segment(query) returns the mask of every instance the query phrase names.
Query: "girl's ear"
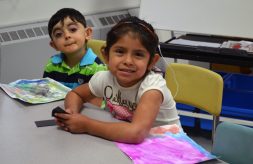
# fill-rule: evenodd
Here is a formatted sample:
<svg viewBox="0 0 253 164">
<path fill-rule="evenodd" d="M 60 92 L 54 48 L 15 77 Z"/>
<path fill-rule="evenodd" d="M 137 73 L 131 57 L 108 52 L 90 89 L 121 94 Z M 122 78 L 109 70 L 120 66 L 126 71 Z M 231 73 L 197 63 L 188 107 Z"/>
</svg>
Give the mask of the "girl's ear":
<svg viewBox="0 0 253 164">
<path fill-rule="evenodd" d="M 85 29 L 86 36 L 85 37 L 86 40 L 90 40 L 92 37 L 92 32 L 93 34 L 92 28 L 88 27 Z"/>
<path fill-rule="evenodd" d="M 58 51 L 58 49 L 52 40 L 51 40 L 49 44 L 49 45 L 57 51 Z"/>
<path fill-rule="evenodd" d="M 106 54 L 105 47 L 106 46 L 102 46 L 100 50 L 104 60 L 105 64 L 107 65 L 109 61 L 109 54 Z"/>
<path fill-rule="evenodd" d="M 160 55 L 157 53 L 156 53 L 153 58 L 148 67 L 148 70 L 151 70 L 158 61 L 160 59 Z"/>
</svg>

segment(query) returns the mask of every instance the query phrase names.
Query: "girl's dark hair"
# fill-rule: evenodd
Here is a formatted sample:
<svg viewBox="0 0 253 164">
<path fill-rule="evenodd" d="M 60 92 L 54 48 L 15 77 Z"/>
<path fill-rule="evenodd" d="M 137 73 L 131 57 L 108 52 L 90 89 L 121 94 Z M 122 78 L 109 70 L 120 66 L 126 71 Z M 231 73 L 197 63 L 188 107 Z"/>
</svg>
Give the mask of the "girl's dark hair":
<svg viewBox="0 0 253 164">
<path fill-rule="evenodd" d="M 84 16 L 78 11 L 72 8 L 63 8 L 59 10 L 50 18 L 50 19 L 48 23 L 48 32 L 51 39 L 53 38 L 51 37 L 53 28 L 58 22 L 62 22 L 63 24 L 64 19 L 68 17 L 72 20 L 72 21 L 81 23 L 84 27 L 85 29 L 86 27 L 86 21 Z"/>
<path fill-rule="evenodd" d="M 121 20 L 107 33 L 107 37 L 105 51 L 106 54 L 109 54 L 109 51 L 112 46 L 123 36 L 128 33 L 131 32 L 138 37 L 143 46 L 147 49 L 151 56 L 150 57 L 151 60 L 152 58 L 157 51 L 156 51 L 158 46 L 159 40 L 157 35 L 154 30 L 154 29 L 151 24 L 148 23 L 143 20 L 142 20 L 137 17 L 128 17 Z"/>
</svg>

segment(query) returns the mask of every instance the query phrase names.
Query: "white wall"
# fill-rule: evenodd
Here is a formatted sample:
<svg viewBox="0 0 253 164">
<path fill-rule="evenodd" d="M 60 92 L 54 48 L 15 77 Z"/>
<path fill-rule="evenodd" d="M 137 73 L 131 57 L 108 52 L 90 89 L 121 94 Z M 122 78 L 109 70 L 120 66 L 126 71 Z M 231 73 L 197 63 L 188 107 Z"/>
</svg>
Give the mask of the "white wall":
<svg viewBox="0 0 253 164">
<path fill-rule="evenodd" d="M 142 0 L 140 6 L 140 17 L 151 23 L 157 29 L 169 30 L 178 31 L 184 31 L 193 33 L 197 33 L 219 35 L 238 37 L 253 38 L 253 30 L 252 11 L 253 1 L 251 0 L 186 0 Z"/>
<path fill-rule="evenodd" d="M 38 22 L 48 20 L 51 16 L 53 14 L 59 9 L 65 7 L 71 7 L 77 9 L 85 15 L 104 12 L 119 10 L 140 7 L 140 0 L 0 0 L 0 27 L 11 26 L 19 24 L 24 24 L 34 22 Z"/>
</svg>

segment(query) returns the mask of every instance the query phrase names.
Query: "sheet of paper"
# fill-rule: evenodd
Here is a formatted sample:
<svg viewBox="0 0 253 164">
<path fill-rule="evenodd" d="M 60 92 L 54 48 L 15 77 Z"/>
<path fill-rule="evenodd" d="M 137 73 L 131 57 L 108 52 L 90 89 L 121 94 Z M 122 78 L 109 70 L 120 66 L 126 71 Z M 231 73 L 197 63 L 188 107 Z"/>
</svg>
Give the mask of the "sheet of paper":
<svg viewBox="0 0 253 164">
<path fill-rule="evenodd" d="M 170 42 L 170 43 L 183 45 L 196 46 L 202 46 L 209 47 L 218 48 L 222 45 L 221 44 L 217 43 L 204 42 L 198 41 L 194 41 L 183 39 L 175 39 L 171 41 Z"/>
<path fill-rule="evenodd" d="M 237 49 L 244 50 L 248 52 L 251 52 L 252 54 L 253 50 L 253 42 L 241 40 L 242 41 L 235 41 L 229 40 L 224 42 L 223 42 L 221 46 L 221 48 L 228 48 Z"/>
<path fill-rule="evenodd" d="M 144 140 L 141 144 L 132 144 L 116 143 L 119 148 L 127 155 L 132 159 L 134 164 L 152 164 L 157 163 L 161 164 L 176 163 L 184 163 L 191 164 L 205 161 L 210 160 L 216 158 L 186 135 L 184 132 L 180 131 L 176 133 L 174 133 L 178 130 L 173 127 L 166 126 L 164 127 L 162 126 L 155 129 L 151 130 L 150 136 Z"/>
<path fill-rule="evenodd" d="M 56 81 L 52 79 L 48 78 L 44 78 L 40 79 L 33 79 L 31 80 L 27 79 L 23 79 L 12 82 L 8 84 L 0 84 L 0 86 L 10 97 L 21 100 L 25 102 L 32 103 L 30 104 L 46 103 L 59 100 L 64 99 L 66 95 L 71 89 Z"/>
</svg>

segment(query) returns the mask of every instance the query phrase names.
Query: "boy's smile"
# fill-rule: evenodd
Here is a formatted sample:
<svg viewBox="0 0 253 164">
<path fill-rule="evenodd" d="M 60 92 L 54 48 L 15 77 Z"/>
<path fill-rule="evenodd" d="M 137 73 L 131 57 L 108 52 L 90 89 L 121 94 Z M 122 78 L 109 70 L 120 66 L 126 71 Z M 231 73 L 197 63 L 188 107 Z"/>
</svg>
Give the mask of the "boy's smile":
<svg viewBox="0 0 253 164">
<path fill-rule="evenodd" d="M 111 48 L 109 53 L 109 57 L 108 66 L 113 75 L 115 76 L 119 84 L 124 87 L 128 87 L 132 86 L 141 80 L 144 76 L 148 68 L 149 58 L 150 60 L 150 55 L 149 53 L 139 40 L 138 36 L 137 38 L 133 33 L 128 33 L 117 41 Z"/>
</svg>

